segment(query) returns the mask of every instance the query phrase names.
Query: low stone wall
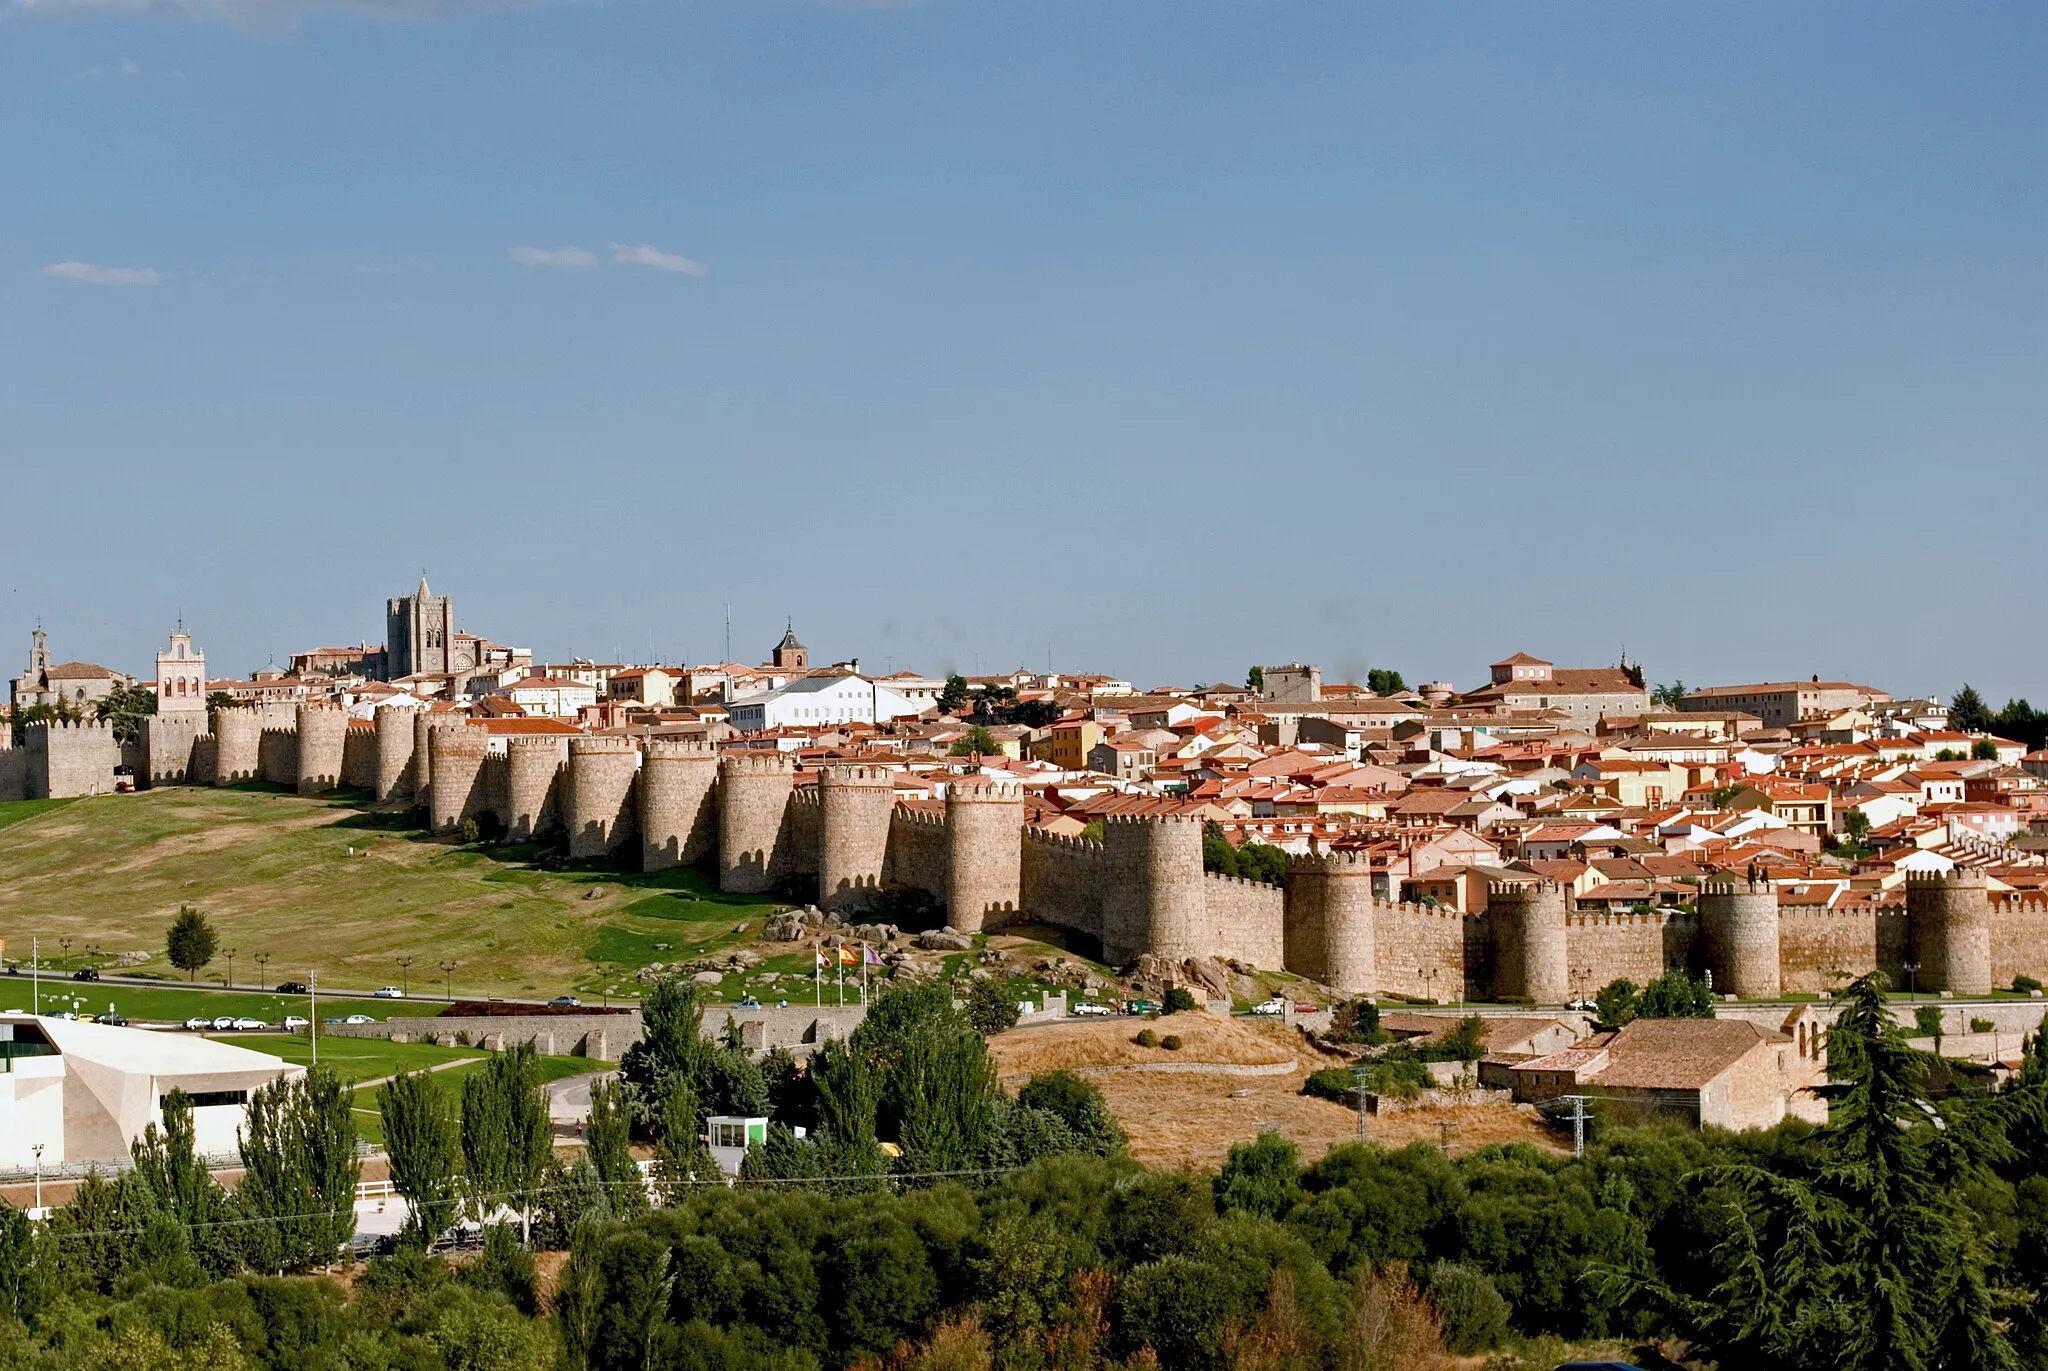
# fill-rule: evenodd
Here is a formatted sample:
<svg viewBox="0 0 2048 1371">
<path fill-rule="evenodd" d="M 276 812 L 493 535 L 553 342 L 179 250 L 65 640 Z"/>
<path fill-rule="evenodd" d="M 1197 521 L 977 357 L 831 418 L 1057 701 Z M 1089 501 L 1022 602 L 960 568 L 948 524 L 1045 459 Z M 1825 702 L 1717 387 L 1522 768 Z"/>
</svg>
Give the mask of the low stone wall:
<svg viewBox="0 0 2048 1371">
<path fill-rule="evenodd" d="M 618 1061 L 643 1035 L 645 1025 L 638 1010 L 625 1014 L 581 1014 L 397 1017 L 379 1023 L 355 1025 L 322 1025 L 324 1035 L 408 1042 L 437 1042 L 451 1046 L 463 1043 L 495 1051 L 530 1043 L 543 1055 L 579 1055 L 601 1061 Z M 706 1007 L 702 1026 L 706 1038 L 721 1038 L 729 1017 L 738 1028 L 744 1045 L 758 1053 L 781 1047 L 803 1052 L 850 1034 L 866 1016 L 861 1006 L 766 1006 L 751 1008 L 713 1005 Z"/>
</svg>

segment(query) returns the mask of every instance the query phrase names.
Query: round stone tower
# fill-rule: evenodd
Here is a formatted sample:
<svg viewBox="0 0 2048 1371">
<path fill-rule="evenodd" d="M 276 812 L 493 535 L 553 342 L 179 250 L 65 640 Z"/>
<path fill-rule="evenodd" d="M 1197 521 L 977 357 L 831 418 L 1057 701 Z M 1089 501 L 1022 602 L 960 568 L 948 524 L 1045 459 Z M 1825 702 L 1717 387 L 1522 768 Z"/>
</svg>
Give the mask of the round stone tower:
<svg viewBox="0 0 2048 1371">
<path fill-rule="evenodd" d="M 1013 786 L 954 782 L 948 786 L 945 804 L 948 869 L 945 895 L 948 921 L 961 932 L 972 933 L 998 928 L 1014 914 L 1021 902 L 1021 869 L 1024 808 L 1021 788 Z"/>
<path fill-rule="evenodd" d="M 893 775 L 886 766 L 836 765 L 823 767 L 820 774 L 821 843 L 819 854 L 820 906 L 829 911 L 843 911 L 864 908 L 879 890 L 886 858 L 894 796 Z"/>
<path fill-rule="evenodd" d="M 639 785 L 642 871 L 659 871 L 696 862 L 711 851 L 716 841 L 715 794 L 718 776 L 718 754 L 708 742 L 695 738 L 656 737 L 646 740 Z"/>
<path fill-rule="evenodd" d="M 375 712 L 375 798 L 380 803 L 404 796 L 411 791 L 414 738 L 413 715 L 420 711 L 385 705 Z"/>
<path fill-rule="evenodd" d="M 1369 854 L 1358 851 L 1328 851 L 1290 859 L 1286 884 L 1285 963 L 1288 969 L 1349 994 L 1371 996 L 1377 992 L 1375 961 L 1375 917 Z"/>
<path fill-rule="evenodd" d="M 437 726 L 429 732 L 431 778 L 428 792 L 430 829 L 439 832 L 458 828 L 464 818 L 473 816 L 479 808 L 481 777 L 488 750 L 488 736 L 482 729 L 457 724 L 453 726 Z"/>
<path fill-rule="evenodd" d="M 257 779 L 260 771 L 261 712 L 254 708 L 240 706 L 218 710 L 215 723 L 217 747 L 215 784 L 224 786 Z"/>
<path fill-rule="evenodd" d="M 727 892 L 750 893 L 768 890 L 780 869 L 776 858 L 794 781 L 793 761 L 781 752 L 727 753 L 721 758 L 718 790 L 720 889 Z"/>
<path fill-rule="evenodd" d="M 1906 883 L 1910 941 L 1919 970 L 1916 980 L 1922 989 L 1949 991 L 1959 995 L 1985 995 L 1991 992 L 1990 915 L 1987 878 L 1981 870 L 1957 867 L 1946 873 L 1909 874 Z"/>
<path fill-rule="evenodd" d="M 567 754 L 561 737 L 512 737 L 507 739 L 505 812 L 502 816 L 508 837 L 522 842 L 556 829 L 560 818 L 555 785 Z"/>
<path fill-rule="evenodd" d="M 296 789 L 301 796 L 323 794 L 340 784 L 347 735 L 348 715 L 341 707 L 301 702 L 296 711 L 298 737 Z"/>
<path fill-rule="evenodd" d="M 429 801 L 431 782 L 431 759 L 430 734 L 435 728 L 459 725 L 461 721 L 445 715 L 435 716 L 425 709 L 415 710 L 412 724 L 414 741 L 411 792 L 415 799 L 416 806 L 425 807 Z"/>
<path fill-rule="evenodd" d="M 1701 884 L 1698 907 L 1708 963 L 1714 976 L 1716 990 L 1743 998 L 1776 998 L 1781 992 L 1779 907 L 1775 889 L 1766 881 L 1712 880 Z"/>
<path fill-rule="evenodd" d="M 1201 851 L 1202 821 L 1190 816 L 1171 815 L 1154 817 L 1109 817 L 1105 824 L 1105 862 L 1109 886 L 1104 892 L 1103 939 L 1105 961 L 1124 965 L 1147 952 L 1172 962 L 1213 952 L 1199 936 L 1206 905 Z"/>
<path fill-rule="evenodd" d="M 609 854 L 633 835 L 635 828 L 634 785 L 639 763 L 638 741 L 626 735 L 589 735 L 569 739 L 567 822 L 569 833 L 569 855 L 573 858 L 600 857 Z"/>
<path fill-rule="evenodd" d="M 1566 948 L 1566 899 L 1564 889 L 1554 881 L 1496 882 L 1489 885 L 1487 915 L 1494 941 L 1494 986 L 1496 995 L 1525 997 L 1539 1005 L 1564 1004 L 1570 997 L 1568 958 Z"/>
</svg>

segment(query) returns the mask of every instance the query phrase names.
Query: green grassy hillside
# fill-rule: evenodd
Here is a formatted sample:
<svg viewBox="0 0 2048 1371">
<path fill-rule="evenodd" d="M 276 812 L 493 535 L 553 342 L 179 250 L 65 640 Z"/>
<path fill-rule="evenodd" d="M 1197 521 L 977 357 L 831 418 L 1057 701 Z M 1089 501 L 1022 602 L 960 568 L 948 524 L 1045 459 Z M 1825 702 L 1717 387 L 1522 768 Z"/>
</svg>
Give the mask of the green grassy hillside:
<svg viewBox="0 0 2048 1371">
<path fill-rule="evenodd" d="M 675 961 L 742 943 L 777 906 L 720 892 L 697 870 L 644 874 L 609 870 L 542 870 L 532 846 L 460 846 L 409 827 L 413 819 L 334 799 L 306 799 L 269 789 L 170 788 L 65 803 L 0 804 L 0 935 L 8 958 L 24 957 L 34 934 L 48 958 L 62 955 L 61 938 L 71 938 L 66 965 L 82 965 L 88 944 L 108 953 L 149 952 L 142 974 L 175 975 L 164 957 L 164 932 L 181 903 L 204 909 L 235 956 L 237 982 L 302 980 L 310 968 L 335 987 L 368 988 L 402 979 L 397 958 L 412 956 L 413 991 L 439 993 L 443 959 L 458 963 L 451 982 L 457 995 L 550 995 L 570 989 L 594 997 L 606 984 L 632 989 L 631 967 Z M 254 958 L 261 951 L 270 959 L 259 974 Z M 226 970 L 225 955 L 207 974 Z"/>
</svg>

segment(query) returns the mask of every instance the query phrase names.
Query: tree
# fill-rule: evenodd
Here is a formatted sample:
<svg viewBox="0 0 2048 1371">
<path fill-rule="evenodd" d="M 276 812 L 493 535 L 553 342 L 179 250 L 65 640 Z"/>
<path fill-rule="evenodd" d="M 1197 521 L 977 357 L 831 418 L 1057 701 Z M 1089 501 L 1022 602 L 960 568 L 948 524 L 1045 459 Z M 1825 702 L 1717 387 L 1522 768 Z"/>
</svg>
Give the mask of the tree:
<svg viewBox="0 0 2048 1371">
<path fill-rule="evenodd" d="M 1998 757 L 1998 749 L 1995 741 L 1990 738 L 1979 738 L 1973 742 L 1971 750 L 1971 759 L 1976 760 L 1987 760 L 1996 761 Z"/>
<path fill-rule="evenodd" d="M 946 714 L 957 715 L 967 705 L 970 695 L 970 689 L 968 683 L 964 677 L 956 673 L 947 676 L 937 699 L 938 708 Z"/>
<path fill-rule="evenodd" d="M 213 960 L 217 949 L 217 936 L 206 915 L 192 906 L 186 905 L 181 907 L 167 933 L 167 956 L 172 965 L 189 976 L 197 973 Z"/>
<path fill-rule="evenodd" d="M 1174 986 L 1166 990 L 1163 999 L 1163 1012 L 1168 1015 L 1196 1010 L 1199 1006 L 1193 993 L 1184 987 Z"/>
<path fill-rule="evenodd" d="M 330 1067 L 315 1067 L 302 1076 L 281 1078 L 251 1094 L 241 1147 L 245 1175 L 234 1196 L 237 1204 L 255 1223 L 248 1226 L 245 1252 L 251 1265 L 266 1270 L 301 1270 L 331 1262 L 353 1234 L 355 1190 L 359 1175 L 352 1091 Z"/>
<path fill-rule="evenodd" d="M 1672 970 L 1650 981 L 1643 989 L 1634 1006 L 1634 1017 L 1648 1019 L 1693 1018 L 1712 1018 L 1715 1014 L 1715 1004 L 1712 992 L 1703 980 L 1696 980 L 1682 970 Z"/>
<path fill-rule="evenodd" d="M 1687 689 L 1683 681 L 1675 679 L 1671 682 L 1657 686 L 1651 692 L 1651 702 L 1673 712 L 1683 710 Z"/>
<path fill-rule="evenodd" d="M 175 1241 L 213 1276 L 226 1275 L 234 1269 L 235 1257 L 225 1232 L 216 1224 L 225 1214 L 228 1196 L 196 1154 L 196 1136 L 190 1096 L 175 1088 L 163 1096 L 161 1125 L 153 1120 L 130 1145 L 133 1184 L 148 1209 L 181 1230 Z"/>
<path fill-rule="evenodd" d="M 1371 668 L 1367 674 L 1367 687 L 1377 696 L 1389 696 L 1403 692 L 1407 688 L 1401 672 L 1395 670 L 1380 668 Z"/>
<path fill-rule="evenodd" d="M 1103 1156 L 1113 1156 L 1123 1151 L 1127 1143 L 1126 1136 L 1110 1111 L 1099 1089 L 1092 1082 L 1072 1071 L 1054 1070 L 1035 1074 L 1018 1093 L 1017 1104 L 1057 1116 L 1083 1146 Z"/>
<path fill-rule="evenodd" d="M 484 1220 L 501 1204 L 518 1210 L 530 1225 L 534 1195 L 552 1156 L 552 1131 L 545 1092 L 541 1088 L 537 1055 L 529 1042 L 490 1057 L 481 1070 L 464 1080 L 460 1132 L 468 1173 L 473 1214 Z"/>
<path fill-rule="evenodd" d="M 1262 666 L 1254 665 L 1249 668 L 1246 679 L 1247 688 L 1255 692 L 1264 692 L 1264 675 Z"/>
<path fill-rule="evenodd" d="M 987 726 L 976 724 L 968 729 L 963 736 L 951 746 L 950 756 L 999 756 L 1005 754 L 1001 743 Z"/>
<path fill-rule="evenodd" d="M 95 710 L 98 720 L 110 723 L 116 740 L 124 745 L 133 744 L 140 739 L 142 726 L 140 720 L 157 712 L 157 699 L 154 690 L 140 685 L 118 685 L 96 704 Z"/>
<path fill-rule="evenodd" d="M 1640 990 L 1633 982 L 1625 978 L 1618 978 L 1596 992 L 1594 999 L 1598 1021 L 1603 1029 L 1617 1029 L 1625 1026 L 1637 1016 L 1637 1003 Z"/>
<path fill-rule="evenodd" d="M 1046 728 L 1060 719 L 1064 711 L 1057 702 L 1048 697 L 1017 702 L 1006 711 L 1004 722 L 1036 729 Z"/>
<path fill-rule="evenodd" d="M 630 1114 L 623 1086 L 612 1082 L 598 1082 L 591 1087 L 591 1104 L 588 1118 L 586 1154 L 597 1172 L 613 1215 L 635 1214 L 647 1208 L 644 1181 L 629 1148 Z"/>
<path fill-rule="evenodd" d="M 1844 813 L 1844 832 L 1851 845 L 1860 849 L 1866 846 L 1872 827 L 1869 815 L 1861 809 L 1850 809 Z"/>
<path fill-rule="evenodd" d="M 1699 1295 L 1660 1287 L 1678 1322 L 1705 1361 L 1770 1371 L 1812 1364 L 1813 1348 L 1828 1348 L 1828 1365 L 1853 1371 L 1923 1368 L 1927 1371 L 2012 1371 L 2018 1364 L 1989 1275 L 1995 1238 L 1970 1204 L 1972 1189 L 1991 1180 L 1991 1166 L 2014 1156 L 2008 1129 L 2041 1109 L 2038 1088 L 1992 1100 L 1939 1103 L 1927 1098 L 1924 1086 L 1932 1055 L 1913 1050 L 1885 1003 L 1883 976 L 1873 973 L 1849 984 L 1828 1040 L 1828 1083 L 1817 1090 L 1830 1104 L 1830 1121 L 1793 1165 L 1769 1170 L 1750 1162 L 1729 1163 L 1707 1178 L 1726 1213 L 1723 1238 L 1711 1253 L 1715 1283 Z"/>
<path fill-rule="evenodd" d="M 966 1013 L 970 1023 L 986 1038 L 1014 1027 L 1021 1016 L 1016 998 L 1007 986 L 994 978 L 974 981 L 967 996 Z"/>
<path fill-rule="evenodd" d="M 1276 1131 L 1267 1128 L 1253 1142 L 1233 1144 L 1213 1185 L 1217 1205 L 1225 1211 L 1233 1209 L 1280 1220 L 1304 1194 L 1300 1182 L 1302 1170 L 1296 1145 Z"/>
<path fill-rule="evenodd" d="M 1981 696 L 1973 687 L 1965 682 L 1951 699 L 1948 714 L 1948 722 L 1951 729 L 1965 733 L 1979 733 L 1989 731 L 1992 721 L 1991 715 Z"/>
<path fill-rule="evenodd" d="M 400 1240 L 425 1248 L 454 1221 L 456 1206 L 456 1171 L 460 1156 L 457 1124 L 445 1096 L 425 1069 L 414 1072 L 400 1072 L 379 1088 L 379 1099 L 393 1188 L 406 1200 L 410 1211 Z"/>
</svg>

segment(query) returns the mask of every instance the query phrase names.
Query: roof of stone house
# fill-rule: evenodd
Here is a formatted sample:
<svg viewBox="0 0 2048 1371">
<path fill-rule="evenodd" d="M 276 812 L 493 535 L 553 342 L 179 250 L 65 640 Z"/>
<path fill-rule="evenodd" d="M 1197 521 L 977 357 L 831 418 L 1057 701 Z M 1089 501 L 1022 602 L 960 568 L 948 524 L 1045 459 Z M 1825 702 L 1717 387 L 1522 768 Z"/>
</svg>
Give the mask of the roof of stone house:
<svg viewBox="0 0 2048 1371">
<path fill-rule="evenodd" d="M 119 674 L 110 669 L 96 664 L 77 662 L 67 662 L 50 666 L 44 674 L 47 680 L 65 679 L 98 680 L 115 679 Z"/>
<path fill-rule="evenodd" d="M 1705 1086 L 1761 1044 L 1787 1043 L 1786 1035 L 1742 1019 L 1639 1019 L 1620 1030 L 1608 1044 L 1611 1060 L 1592 1080 L 1600 1086 L 1652 1089 L 1695 1090 Z"/>
<path fill-rule="evenodd" d="M 1647 696 L 1646 688 L 1639 685 L 1620 667 L 1554 668 L 1549 679 L 1528 679 L 1486 684 L 1463 694 L 1462 699 L 1466 705 L 1509 695 L 1635 694 Z"/>
</svg>

